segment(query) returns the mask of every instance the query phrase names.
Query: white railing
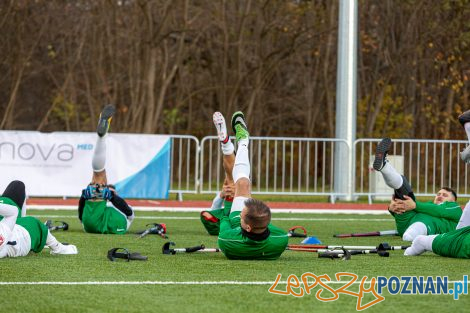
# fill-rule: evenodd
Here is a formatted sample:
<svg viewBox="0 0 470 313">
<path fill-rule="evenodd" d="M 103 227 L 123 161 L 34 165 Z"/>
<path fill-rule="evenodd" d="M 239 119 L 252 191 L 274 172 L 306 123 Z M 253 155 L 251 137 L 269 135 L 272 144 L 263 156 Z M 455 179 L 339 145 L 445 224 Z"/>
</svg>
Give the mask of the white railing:
<svg viewBox="0 0 470 313">
<path fill-rule="evenodd" d="M 334 152 L 338 145 L 347 145 L 346 140 L 325 138 L 255 137 L 250 137 L 250 154 L 252 189 L 253 194 L 295 195 L 302 196 L 312 195 L 319 196 L 328 196 L 333 203 L 338 197 L 349 196 L 367 196 L 370 200 L 380 196 L 390 196 L 393 191 L 373 190 L 371 185 L 375 183 L 371 178 L 371 161 L 375 153 L 375 147 L 381 139 L 357 139 L 353 147 L 353 159 L 354 169 L 353 182 L 354 190 L 352 195 L 334 192 Z M 390 156 L 399 156 L 403 163 L 403 174 L 409 179 L 416 196 L 434 196 L 441 186 L 448 186 L 456 190 L 460 197 L 470 197 L 470 187 L 469 166 L 460 160 L 459 153 L 468 143 L 462 140 L 427 140 L 393 139 Z M 221 189 L 224 177 L 221 150 L 216 136 L 206 136 L 200 142 L 193 136 L 172 136 L 171 179 L 170 192 L 179 194 L 188 193 L 215 193 Z"/>
<path fill-rule="evenodd" d="M 199 158 L 200 148 L 199 141 L 195 136 L 177 135 L 171 135 L 172 140 L 171 145 L 170 191 L 169 192 L 178 194 L 179 198 L 181 198 L 183 193 L 198 193 L 199 175 Z"/>
<path fill-rule="evenodd" d="M 407 177 L 414 191 L 415 195 L 420 196 L 434 196 L 437 191 L 443 186 L 447 186 L 453 188 L 457 193 L 459 197 L 470 197 L 470 188 L 468 188 L 469 178 L 469 166 L 460 159 L 459 153 L 468 145 L 468 141 L 456 140 L 430 140 L 392 139 L 392 145 L 389 155 L 394 156 L 401 156 L 403 161 L 403 175 Z M 355 195 L 359 196 L 364 195 L 371 197 L 383 195 L 383 193 L 377 192 L 373 192 L 370 179 L 370 162 L 371 156 L 375 155 L 375 147 L 381 139 L 360 139 L 355 141 L 354 145 L 356 170 L 355 181 Z"/>
<path fill-rule="evenodd" d="M 334 150 L 337 145 L 347 145 L 345 140 L 336 139 L 314 138 L 268 137 L 250 137 L 250 154 L 252 189 L 252 194 L 302 195 L 319 195 L 330 196 L 333 202 L 336 197 L 346 195 L 334 192 Z M 209 136 L 201 139 L 200 174 L 200 193 L 215 193 L 221 189 L 224 177 L 224 172 L 222 164 L 222 155 L 219 142 L 216 136 Z"/>
</svg>

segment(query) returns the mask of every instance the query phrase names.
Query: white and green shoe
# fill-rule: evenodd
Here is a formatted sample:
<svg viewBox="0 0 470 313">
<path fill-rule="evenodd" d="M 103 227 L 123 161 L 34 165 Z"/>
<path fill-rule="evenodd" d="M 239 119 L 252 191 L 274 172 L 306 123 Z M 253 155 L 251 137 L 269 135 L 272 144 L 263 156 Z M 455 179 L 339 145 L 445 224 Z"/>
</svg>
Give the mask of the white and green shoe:
<svg viewBox="0 0 470 313">
<path fill-rule="evenodd" d="M 246 123 L 244 118 L 244 114 L 240 111 L 238 111 L 233 114 L 231 122 L 233 131 L 235 132 L 237 142 L 240 142 L 240 140 L 248 140 L 249 138 L 249 134 Z"/>
</svg>

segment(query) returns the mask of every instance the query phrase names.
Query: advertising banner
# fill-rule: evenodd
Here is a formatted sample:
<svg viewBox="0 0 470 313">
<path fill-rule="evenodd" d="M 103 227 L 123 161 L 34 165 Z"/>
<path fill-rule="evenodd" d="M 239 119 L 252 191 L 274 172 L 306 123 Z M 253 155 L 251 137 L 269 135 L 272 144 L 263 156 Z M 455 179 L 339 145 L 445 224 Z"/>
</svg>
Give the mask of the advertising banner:
<svg viewBox="0 0 470 313">
<path fill-rule="evenodd" d="M 32 131 L 0 131 L 0 193 L 11 180 L 20 180 L 25 183 L 28 196 L 50 196 L 79 197 L 82 191 L 91 180 L 93 172 L 92 167 L 92 158 L 97 138 L 96 133 L 84 133 L 62 132 L 44 133 Z M 106 138 L 106 170 L 108 182 L 115 185 L 119 195 L 124 198 L 164 199 L 168 197 L 170 181 L 170 166 L 171 140 L 170 136 L 139 134 L 121 134 L 109 133 Z"/>
</svg>

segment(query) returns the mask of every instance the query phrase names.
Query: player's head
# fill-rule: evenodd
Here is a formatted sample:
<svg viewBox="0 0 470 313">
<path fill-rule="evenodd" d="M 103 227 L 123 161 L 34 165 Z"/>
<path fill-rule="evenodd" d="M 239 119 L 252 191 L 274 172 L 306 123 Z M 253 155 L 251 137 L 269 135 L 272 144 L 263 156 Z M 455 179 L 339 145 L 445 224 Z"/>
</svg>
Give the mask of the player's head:
<svg viewBox="0 0 470 313">
<path fill-rule="evenodd" d="M 245 206 L 242 211 L 240 215 L 241 222 L 241 226 L 245 231 L 253 233 L 263 233 L 266 229 L 271 220 L 271 213 L 270 209 L 266 204 L 261 201 L 250 198 L 245 201 Z"/>
<path fill-rule="evenodd" d="M 448 187 L 441 187 L 441 188 L 436 195 L 434 201 L 435 204 L 440 204 L 447 201 L 449 202 L 453 202 L 457 201 L 457 195 L 455 191 L 452 188 Z"/>
</svg>

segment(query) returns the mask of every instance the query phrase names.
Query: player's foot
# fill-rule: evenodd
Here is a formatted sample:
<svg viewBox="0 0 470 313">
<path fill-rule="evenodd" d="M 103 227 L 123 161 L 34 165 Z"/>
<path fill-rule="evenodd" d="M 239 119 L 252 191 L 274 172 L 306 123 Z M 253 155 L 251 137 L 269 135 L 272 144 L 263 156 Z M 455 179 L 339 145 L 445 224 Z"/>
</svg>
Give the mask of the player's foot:
<svg viewBox="0 0 470 313">
<path fill-rule="evenodd" d="M 467 111 L 458 116 L 458 119 L 461 125 L 464 126 L 466 122 L 467 123 L 470 122 L 470 110 Z"/>
<path fill-rule="evenodd" d="M 100 115 L 97 128 L 97 132 L 100 137 L 102 137 L 107 134 L 112 118 L 115 112 L 115 108 L 113 105 L 109 104 L 105 106 Z"/>
<path fill-rule="evenodd" d="M 249 138 L 249 134 L 244 117 L 244 114 L 240 111 L 238 111 L 233 114 L 231 122 L 233 131 L 235 132 L 237 142 L 244 139 L 248 140 Z"/>
<path fill-rule="evenodd" d="M 52 227 L 52 220 L 46 220 L 47 221 L 43 224 L 50 230 Z"/>
<path fill-rule="evenodd" d="M 463 161 L 467 163 L 470 163 L 470 146 L 467 146 L 461 153 L 460 151 L 460 156 Z"/>
<path fill-rule="evenodd" d="M 213 115 L 213 121 L 215 126 L 217 130 L 219 141 L 225 144 L 229 141 L 229 137 L 227 131 L 225 119 L 221 113 L 216 111 Z"/>
<path fill-rule="evenodd" d="M 78 251 L 75 245 L 58 243 L 57 247 L 53 248 L 51 246 L 51 250 L 50 253 L 54 255 L 62 254 L 65 255 L 78 254 Z"/>
<path fill-rule="evenodd" d="M 390 138 L 385 138 L 377 145 L 376 150 L 375 158 L 373 163 L 373 167 L 376 171 L 380 171 L 382 169 L 386 162 L 386 156 L 391 146 L 392 142 Z"/>
<path fill-rule="evenodd" d="M 415 256 L 420 255 L 425 252 L 426 252 L 425 241 L 425 236 L 421 235 L 419 235 L 413 240 L 412 245 L 405 250 L 404 255 L 407 256 Z"/>
</svg>

